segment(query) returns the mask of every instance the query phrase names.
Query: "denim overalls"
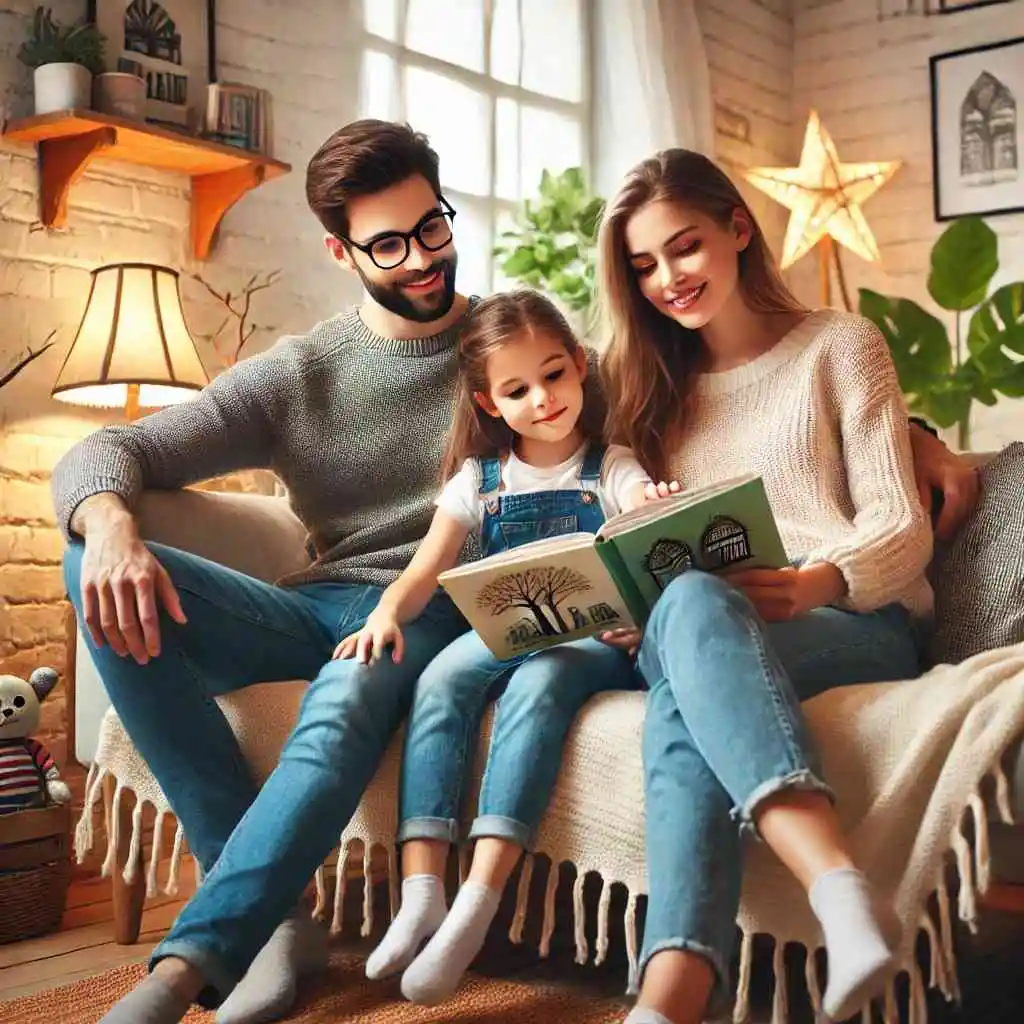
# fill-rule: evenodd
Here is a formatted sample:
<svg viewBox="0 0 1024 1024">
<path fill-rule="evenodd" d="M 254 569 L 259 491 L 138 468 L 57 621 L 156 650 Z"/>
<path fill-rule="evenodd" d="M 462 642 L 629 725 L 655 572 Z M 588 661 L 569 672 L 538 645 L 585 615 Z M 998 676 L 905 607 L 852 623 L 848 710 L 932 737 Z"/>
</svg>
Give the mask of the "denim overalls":
<svg viewBox="0 0 1024 1024">
<path fill-rule="evenodd" d="M 640 683 L 627 654 L 589 637 L 502 662 L 493 656 L 474 631 L 459 637 L 434 659 L 419 679 L 408 726 L 401 772 L 399 840 L 430 839 L 454 842 L 460 838 L 459 818 L 478 741 L 479 724 L 488 703 L 500 694 L 476 818 L 468 835 L 504 838 L 528 849 L 549 801 L 561 761 L 565 737 L 580 708 L 595 694 L 611 689 L 636 689 Z M 479 494 L 484 507 L 480 548 L 488 556 L 529 542 L 580 531 L 596 532 L 606 518 L 597 494 L 605 447 L 590 445 L 579 470 L 580 488 L 520 494 L 502 494 L 500 459 L 480 459 Z"/>
<path fill-rule="evenodd" d="M 599 500 L 598 491 L 605 449 L 603 445 L 592 444 L 588 447 L 578 474 L 580 489 L 543 491 L 523 494 L 502 494 L 501 489 L 502 460 L 494 458 L 480 460 L 480 477 L 479 494 L 484 510 L 480 541 L 483 555 L 488 556 L 531 542 L 576 532 L 596 533 L 606 518 Z"/>
</svg>

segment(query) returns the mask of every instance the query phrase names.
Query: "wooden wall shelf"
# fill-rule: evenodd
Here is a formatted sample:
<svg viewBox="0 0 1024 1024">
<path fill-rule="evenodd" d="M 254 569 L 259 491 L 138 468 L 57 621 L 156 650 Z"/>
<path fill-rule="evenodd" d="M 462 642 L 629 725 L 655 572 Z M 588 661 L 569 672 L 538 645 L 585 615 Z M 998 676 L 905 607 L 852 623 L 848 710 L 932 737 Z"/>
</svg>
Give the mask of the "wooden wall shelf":
<svg viewBox="0 0 1024 1024">
<path fill-rule="evenodd" d="M 40 218 L 47 227 L 60 227 L 66 222 L 68 191 L 95 156 L 186 174 L 192 179 L 191 202 L 191 234 L 193 255 L 198 259 L 206 259 L 217 227 L 227 210 L 248 191 L 291 170 L 288 164 L 255 153 L 185 135 L 139 122 L 86 110 L 69 110 L 10 121 L 3 134 L 8 139 L 36 144 L 39 167 Z"/>
</svg>

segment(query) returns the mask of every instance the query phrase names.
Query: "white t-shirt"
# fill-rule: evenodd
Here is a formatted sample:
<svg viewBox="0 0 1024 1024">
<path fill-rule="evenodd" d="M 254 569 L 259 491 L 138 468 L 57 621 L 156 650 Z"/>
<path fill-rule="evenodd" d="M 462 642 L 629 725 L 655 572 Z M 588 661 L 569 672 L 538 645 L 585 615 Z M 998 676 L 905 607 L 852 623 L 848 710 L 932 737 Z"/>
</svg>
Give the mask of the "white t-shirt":
<svg viewBox="0 0 1024 1024">
<path fill-rule="evenodd" d="M 579 473 L 587 447 L 585 443 L 566 461 L 552 467 L 536 467 L 522 461 L 512 452 L 502 466 L 502 494 L 523 494 L 544 491 L 580 489 Z M 650 480 L 628 447 L 613 445 L 607 448 L 602 464 L 598 496 L 606 518 L 620 513 L 635 486 Z M 435 501 L 436 505 L 472 531 L 483 527 L 484 510 L 479 491 L 479 475 L 473 459 L 467 459 L 460 470 L 448 481 Z"/>
</svg>

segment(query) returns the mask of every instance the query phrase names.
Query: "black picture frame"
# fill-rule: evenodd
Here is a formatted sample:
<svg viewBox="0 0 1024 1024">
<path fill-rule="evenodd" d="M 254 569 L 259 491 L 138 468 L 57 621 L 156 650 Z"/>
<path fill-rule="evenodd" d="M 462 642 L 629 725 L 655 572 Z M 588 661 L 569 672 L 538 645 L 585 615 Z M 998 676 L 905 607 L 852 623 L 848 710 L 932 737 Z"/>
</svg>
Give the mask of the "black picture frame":
<svg viewBox="0 0 1024 1024">
<path fill-rule="evenodd" d="M 953 0 L 938 0 L 938 6 L 935 13 L 942 15 L 948 15 L 976 9 L 1010 2 L 1010 0 L 969 0 L 963 3 L 958 3 Z"/>
<path fill-rule="evenodd" d="M 202 72 L 201 81 L 189 91 L 183 111 L 171 110 L 172 104 L 151 96 L 147 97 L 146 120 L 198 134 L 204 127 L 206 107 L 206 85 L 217 81 L 216 24 L 216 0 L 148 0 L 87 0 L 86 19 L 106 34 L 106 63 L 108 71 L 124 70 L 122 59 L 128 52 L 111 35 L 109 28 L 113 20 L 123 25 L 123 11 L 137 2 L 151 8 L 163 9 L 167 13 L 164 3 L 195 6 L 207 39 L 192 52 L 202 54 L 195 66 Z M 143 68 L 143 75 L 152 89 L 148 73 L 151 68 Z M 149 62 L 153 59 L 148 54 L 135 63 Z"/>
<path fill-rule="evenodd" d="M 934 219 L 940 223 L 966 216 L 997 216 L 1024 213 L 1024 36 L 932 55 L 929 60 L 931 111 L 932 178 Z M 975 98 L 984 91 L 988 94 L 986 112 L 976 106 L 971 112 L 965 103 L 970 96 Z M 985 122 L 983 134 L 976 129 L 979 116 Z M 993 104 L 1003 96 L 1008 97 L 993 112 Z M 951 170 L 955 161 L 959 161 L 959 172 Z M 944 81 L 950 95 L 943 93 Z"/>
</svg>

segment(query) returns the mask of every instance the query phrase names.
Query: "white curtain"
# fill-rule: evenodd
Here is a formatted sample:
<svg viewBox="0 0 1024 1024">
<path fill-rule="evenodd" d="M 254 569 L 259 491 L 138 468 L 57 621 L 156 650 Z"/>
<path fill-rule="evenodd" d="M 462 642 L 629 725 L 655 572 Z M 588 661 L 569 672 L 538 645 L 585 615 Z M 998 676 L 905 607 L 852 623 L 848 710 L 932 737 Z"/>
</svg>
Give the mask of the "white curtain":
<svg viewBox="0 0 1024 1024">
<path fill-rule="evenodd" d="M 593 144 L 594 188 L 605 197 L 616 188 L 624 172 L 641 159 L 659 149 L 678 145 L 714 156 L 713 109 L 708 65 L 694 0 L 594 0 L 592 11 L 594 34 L 594 126 Z"/>
</svg>

